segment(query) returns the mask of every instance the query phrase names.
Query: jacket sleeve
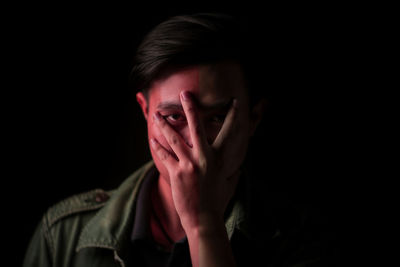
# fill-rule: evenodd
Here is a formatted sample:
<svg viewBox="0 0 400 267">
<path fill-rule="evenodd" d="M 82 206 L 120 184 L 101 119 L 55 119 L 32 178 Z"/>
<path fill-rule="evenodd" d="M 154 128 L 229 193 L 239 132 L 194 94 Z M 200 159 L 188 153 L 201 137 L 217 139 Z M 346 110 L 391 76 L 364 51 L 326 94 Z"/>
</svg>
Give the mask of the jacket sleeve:
<svg viewBox="0 0 400 267">
<path fill-rule="evenodd" d="M 52 261 L 52 256 L 51 258 L 52 253 L 51 240 L 48 229 L 47 222 L 44 216 L 41 222 L 40 222 L 35 231 L 28 246 L 23 263 L 23 267 L 48 267 L 53 266 Z"/>
</svg>

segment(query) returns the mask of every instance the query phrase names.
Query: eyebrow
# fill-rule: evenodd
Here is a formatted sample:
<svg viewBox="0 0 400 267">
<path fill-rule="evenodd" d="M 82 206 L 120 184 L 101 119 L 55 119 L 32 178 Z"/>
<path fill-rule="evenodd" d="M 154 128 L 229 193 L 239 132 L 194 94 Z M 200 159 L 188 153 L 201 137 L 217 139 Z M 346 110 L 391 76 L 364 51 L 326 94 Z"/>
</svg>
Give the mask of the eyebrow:
<svg viewBox="0 0 400 267">
<path fill-rule="evenodd" d="M 162 102 L 157 105 L 157 109 L 170 110 L 179 110 L 183 111 L 183 108 L 181 104 L 179 103 L 174 102 L 170 102 L 166 101 L 167 102 Z"/>
<path fill-rule="evenodd" d="M 227 109 L 229 108 L 232 102 L 232 99 L 228 99 L 230 100 L 226 100 L 218 101 L 212 104 L 206 105 L 200 105 L 200 109 L 208 110 L 212 110 Z M 180 102 L 176 102 L 164 101 L 166 102 L 162 102 L 157 105 L 157 109 L 170 110 L 179 110 L 183 111 L 183 108 Z"/>
</svg>

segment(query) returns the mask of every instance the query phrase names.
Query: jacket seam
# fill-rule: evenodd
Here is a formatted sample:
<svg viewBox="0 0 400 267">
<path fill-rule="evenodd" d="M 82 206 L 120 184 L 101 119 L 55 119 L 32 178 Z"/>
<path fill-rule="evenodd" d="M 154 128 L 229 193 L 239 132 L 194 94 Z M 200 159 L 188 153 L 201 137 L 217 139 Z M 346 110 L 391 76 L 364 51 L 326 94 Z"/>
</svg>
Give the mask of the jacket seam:
<svg viewBox="0 0 400 267">
<path fill-rule="evenodd" d="M 49 227 L 53 226 L 56 222 L 64 218 L 74 214 L 86 211 L 90 211 L 95 210 L 104 206 L 106 204 L 105 202 L 94 206 L 77 209 L 75 209 L 71 211 L 64 213 L 56 217 L 49 222 Z"/>
<path fill-rule="evenodd" d="M 88 243 L 90 244 L 85 244 L 87 245 L 77 247 L 75 251 L 78 252 L 82 249 L 89 248 L 98 248 L 109 249 L 115 251 L 116 251 L 116 248 L 112 246 L 105 245 L 97 243 Z"/>
</svg>

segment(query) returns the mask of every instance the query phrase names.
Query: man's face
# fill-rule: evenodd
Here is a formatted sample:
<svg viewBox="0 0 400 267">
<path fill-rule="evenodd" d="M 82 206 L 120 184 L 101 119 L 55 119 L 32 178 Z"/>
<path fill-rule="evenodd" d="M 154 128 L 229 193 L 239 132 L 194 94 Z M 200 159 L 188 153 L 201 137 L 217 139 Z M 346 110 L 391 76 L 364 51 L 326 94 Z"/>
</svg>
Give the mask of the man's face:
<svg viewBox="0 0 400 267">
<path fill-rule="evenodd" d="M 141 92 L 137 94 L 138 101 L 141 106 L 147 120 L 148 132 L 148 140 L 154 138 L 167 150 L 174 155 L 173 151 L 155 123 L 153 115 L 158 112 L 172 127 L 176 132 L 180 134 L 185 142 L 192 147 L 192 142 L 187 121 L 181 104 L 180 95 L 181 91 L 187 91 L 191 93 L 197 105 L 200 119 L 203 123 L 208 143 L 212 144 L 219 132 L 224 122 L 224 119 L 232 103 L 233 98 L 237 99 L 238 110 L 241 112 L 237 115 L 236 119 L 240 120 L 240 124 L 248 133 L 249 138 L 253 130 L 252 124 L 249 113 L 249 103 L 243 75 L 239 65 L 235 63 L 224 63 L 197 66 L 179 70 L 171 73 L 165 77 L 154 82 L 148 92 L 148 98 L 146 99 Z M 150 148 L 153 159 L 162 177 L 169 181 L 169 176 L 167 171 L 161 160 L 154 151 Z"/>
</svg>

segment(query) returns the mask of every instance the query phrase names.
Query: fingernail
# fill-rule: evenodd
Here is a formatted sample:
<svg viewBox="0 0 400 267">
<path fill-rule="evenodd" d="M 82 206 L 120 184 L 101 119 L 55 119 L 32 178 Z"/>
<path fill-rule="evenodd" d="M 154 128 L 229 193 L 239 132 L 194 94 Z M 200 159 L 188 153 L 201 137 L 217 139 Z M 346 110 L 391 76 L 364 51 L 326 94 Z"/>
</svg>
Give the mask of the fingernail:
<svg viewBox="0 0 400 267">
<path fill-rule="evenodd" d="M 157 112 L 153 114 L 153 118 L 155 121 L 159 121 L 161 119 L 161 115 Z"/>
<path fill-rule="evenodd" d="M 185 91 L 184 91 L 181 93 L 183 100 L 190 100 L 191 95 L 190 94 L 189 92 Z"/>
<path fill-rule="evenodd" d="M 150 141 L 151 145 L 154 146 L 156 145 L 156 142 L 154 138 L 151 138 Z"/>
<path fill-rule="evenodd" d="M 237 107 L 237 99 L 233 99 L 233 104 L 232 102 L 233 107 Z"/>
</svg>

